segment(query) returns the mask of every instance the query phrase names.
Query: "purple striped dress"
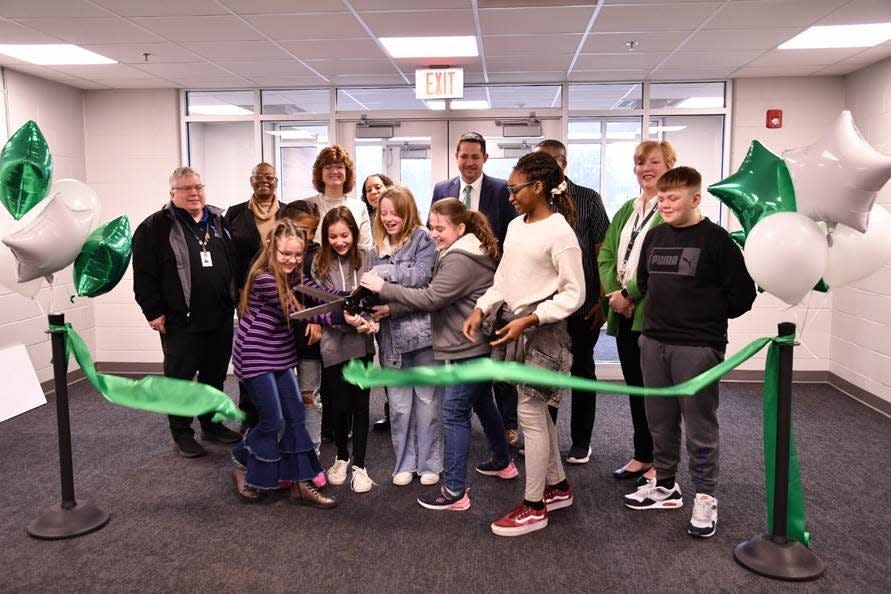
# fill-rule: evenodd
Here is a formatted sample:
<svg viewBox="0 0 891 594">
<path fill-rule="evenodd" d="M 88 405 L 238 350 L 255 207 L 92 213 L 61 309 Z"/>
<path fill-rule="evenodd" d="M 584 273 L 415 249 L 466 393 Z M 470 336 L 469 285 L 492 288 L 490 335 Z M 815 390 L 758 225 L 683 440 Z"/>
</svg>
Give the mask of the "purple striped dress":
<svg viewBox="0 0 891 594">
<path fill-rule="evenodd" d="M 233 350 L 233 361 L 235 376 L 240 380 L 246 380 L 269 372 L 285 370 L 295 367 L 297 363 L 296 344 L 295 336 L 283 316 L 274 276 L 269 271 L 264 271 L 255 278 L 248 300 L 248 308 L 240 320 Z"/>
</svg>

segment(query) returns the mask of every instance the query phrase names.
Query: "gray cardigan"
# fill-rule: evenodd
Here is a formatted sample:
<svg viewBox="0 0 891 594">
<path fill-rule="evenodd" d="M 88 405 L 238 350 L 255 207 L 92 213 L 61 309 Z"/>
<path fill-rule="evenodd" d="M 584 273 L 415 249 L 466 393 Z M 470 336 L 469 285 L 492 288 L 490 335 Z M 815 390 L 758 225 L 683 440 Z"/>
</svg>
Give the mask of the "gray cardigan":
<svg viewBox="0 0 891 594">
<path fill-rule="evenodd" d="M 397 303 L 397 309 L 403 308 L 431 313 L 434 356 L 436 360 L 457 360 L 488 355 L 491 349 L 486 341 L 471 343 L 463 336 L 462 329 L 464 321 L 473 310 L 477 299 L 492 285 L 496 264 L 484 252 L 477 237 L 468 233 L 460 238 L 439 255 L 433 271 L 433 277 L 429 285 L 423 288 L 411 288 L 387 282 L 380 292 L 381 300 L 391 303 L 391 311 Z"/>
</svg>

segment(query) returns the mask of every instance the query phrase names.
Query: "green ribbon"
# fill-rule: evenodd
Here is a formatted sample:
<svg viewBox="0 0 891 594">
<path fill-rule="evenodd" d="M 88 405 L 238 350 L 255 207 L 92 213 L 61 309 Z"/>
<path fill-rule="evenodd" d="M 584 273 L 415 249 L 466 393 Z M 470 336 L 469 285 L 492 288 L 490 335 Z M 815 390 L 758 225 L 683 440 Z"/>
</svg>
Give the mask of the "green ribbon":
<svg viewBox="0 0 891 594">
<path fill-rule="evenodd" d="M 89 351 L 81 336 L 75 331 L 70 323 L 62 325 L 50 325 L 49 332 L 64 334 L 66 343 L 66 359 L 72 354 L 89 382 L 108 401 L 121 406 L 152 412 L 191 417 L 213 412 L 213 422 L 220 422 L 225 419 L 244 420 L 244 414 L 226 394 L 208 385 L 195 382 L 160 376 L 147 376 L 139 380 L 135 380 L 97 372 Z"/>
<path fill-rule="evenodd" d="M 364 364 L 358 360 L 352 360 L 343 368 L 343 377 L 348 381 L 363 388 L 414 385 L 442 386 L 493 381 L 606 393 L 635 395 L 649 397 L 690 397 L 712 384 L 770 344 L 765 373 L 764 406 L 764 447 L 766 487 L 768 502 L 768 527 L 772 521 L 773 499 L 775 478 L 776 426 L 778 395 L 779 345 L 794 345 L 795 335 L 758 338 L 727 359 L 701 374 L 675 386 L 657 388 L 632 386 L 587 379 L 513 362 L 478 359 L 465 363 L 440 366 L 424 366 L 405 369 L 375 368 L 372 363 Z M 790 464 L 787 536 L 809 546 L 810 535 L 805 531 L 804 502 L 793 436 L 790 446 Z"/>
</svg>

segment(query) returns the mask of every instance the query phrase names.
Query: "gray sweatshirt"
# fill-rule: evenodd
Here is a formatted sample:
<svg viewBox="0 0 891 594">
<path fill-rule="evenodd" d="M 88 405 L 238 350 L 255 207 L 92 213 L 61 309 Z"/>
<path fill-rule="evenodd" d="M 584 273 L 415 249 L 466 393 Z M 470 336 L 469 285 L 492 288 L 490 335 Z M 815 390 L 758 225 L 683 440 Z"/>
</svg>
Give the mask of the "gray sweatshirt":
<svg viewBox="0 0 891 594">
<path fill-rule="evenodd" d="M 440 254 L 434 267 L 432 281 L 425 288 L 410 288 L 387 282 L 380 292 L 381 300 L 391 304 L 391 309 L 406 309 L 431 313 L 434 357 L 438 360 L 455 360 L 488 355 L 491 349 L 486 341 L 471 343 L 462 334 L 463 323 L 473 310 L 477 299 L 492 285 L 496 264 L 484 251 L 477 237 L 472 234 L 465 234 Z"/>
</svg>

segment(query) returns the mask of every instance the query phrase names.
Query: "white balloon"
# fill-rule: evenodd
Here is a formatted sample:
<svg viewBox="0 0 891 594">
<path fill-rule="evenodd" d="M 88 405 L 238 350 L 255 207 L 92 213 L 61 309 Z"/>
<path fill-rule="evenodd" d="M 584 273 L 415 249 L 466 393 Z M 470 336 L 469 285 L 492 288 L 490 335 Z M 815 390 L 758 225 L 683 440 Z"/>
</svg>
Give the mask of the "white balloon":
<svg viewBox="0 0 891 594">
<path fill-rule="evenodd" d="M 18 264 L 13 252 L 3 245 L 0 249 L 0 287 L 13 291 L 25 297 L 32 299 L 37 295 L 42 283 L 42 279 L 37 279 L 24 283 L 18 283 Z M 0 221 L 0 239 L 4 238 L 18 226 L 18 223 L 10 218 L 8 219 L 4 217 Z"/>
<path fill-rule="evenodd" d="M 744 252 L 746 266 L 753 279 L 767 292 L 792 305 L 799 303 L 821 278 L 825 270 L 828 254 L 826 237 L 814 221 L 805 215 L 792 212 L 780 212 L 765 217 L 754 226 L 747 237 Z"/>
<path fill-rule="evenodd" d="M 870 212 L 869 225 L 864 234 L 844 225 L 837 225 L 829 234 L 831 241 L 828 251 L 828 263 L 823 278 L 830 288 L 838 288 L 870 276 L 891 260 L 891 216 L 886 209 L 879 205 L 875 205 Z"/>
<path fill-rule="evenodd" d="M 18 282 L 24 282 L 49 275 L 70 265 L 78 256 L 85 241 L 89 235 L 93 214 L 91 210 L 73 211 L 57 193 L 42 201 L 43 208 L 32 216 L 34 209 L 23 217 L 20 227 L 2 239 L 2 243 L 9 247 L 18 262 Z"/>
<path fill-rule="evenodd" d="M 101 223 L 101 203 L 97 194 L 90 186 L 78 180 L 70 178 L 63 178 L 53 182 L 50 189 L 49 194 L 58 193 L 70 209 L 77 212 L 89 210 L 94 214 L 91 223 L 91 231 L 99 227 Z"/>
</svg>

